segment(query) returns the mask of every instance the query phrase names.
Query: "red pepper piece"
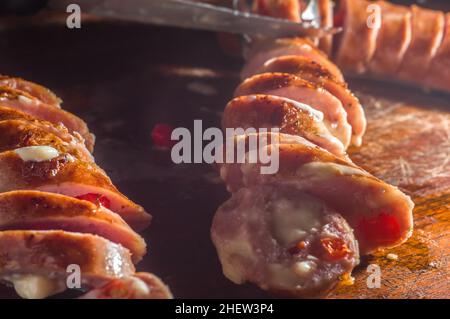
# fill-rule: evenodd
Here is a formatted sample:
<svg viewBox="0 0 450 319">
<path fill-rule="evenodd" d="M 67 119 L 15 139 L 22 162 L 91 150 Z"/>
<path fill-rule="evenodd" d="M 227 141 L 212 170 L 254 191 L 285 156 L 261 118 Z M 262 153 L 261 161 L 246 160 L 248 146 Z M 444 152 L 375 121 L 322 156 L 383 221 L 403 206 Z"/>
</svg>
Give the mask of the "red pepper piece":
<svg viewBox="0 0 450 319">
<path fill-rule="evenodd" d="M 158 148 L 165 149 L 170 149 L 176 142 L 171 139 L 171 134 L 174 129 L 171 125 L 163 123 L 157 123 L 152 130 L 151 134 L 153 145 Z"/>
<path fill-rule="evenodd" d="M 81 200 L 85 200 L 95 204 L 98 205 L 102 206 L 108 209 L 112 208 L 111 207 L 111 204 L 109 199 L 105 196 L 100 194 L 90 193 L 82 195 L 81 195 L 74 197 Z"/>
<path fill-rule="evenodd" d="M 343 240 L 339 238 L 324 238 L 320 240 L 321 245 L 325 252 L 325 258 L 329 260 L 336 260 L 341 259 L 345 257 L 351 253 L 351 251 Z"/>
<path fill-rule="evenodd" d="M 368 241 L 374 241 L 378 243 L 391 242 L 398 240 L 401 235 L 400 226 L 398 222 L 394 216 L 384 213 L 380 213 L 377 217 L 369 218 L 365 218 L 360 221 L 358 225 L 358 231 L 360 235 Z"/>
</svg>

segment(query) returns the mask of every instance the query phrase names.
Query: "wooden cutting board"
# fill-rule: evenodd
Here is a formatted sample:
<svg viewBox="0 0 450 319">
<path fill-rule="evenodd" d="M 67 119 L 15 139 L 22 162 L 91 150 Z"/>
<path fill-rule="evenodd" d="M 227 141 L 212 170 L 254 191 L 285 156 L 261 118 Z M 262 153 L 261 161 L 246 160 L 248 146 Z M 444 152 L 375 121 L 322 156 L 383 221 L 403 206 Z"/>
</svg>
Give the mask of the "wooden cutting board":
<svg viewBox="0 0 450 319">
<path fill-rule="evenodd" d="M 337 290 L 331 297 L 344 298 L 354 297 L 365 298 L 369 297 L 382 298 L 450 298 L 450 292 L 450 117 L 449 96 L 434 96 L 406 88 L 390 87 L 386 84 L 372 85 L 375 83 L 353 83 L 352 88 L 358 90 L 358 95 L 364 103 L 369 125 L 363 147 L 351 150 L 350 155 L 354 161 L 378 177 L 400 188 L 411 196 L 416 205 L 414 212 L 415 228 L 412 238 L 402 246 L 364 258 L 362 264 L 354 273 L 356 279 L 355 285 Z M 367 269 L 369 263 L 381 266 L 381 289 L 367 289 L 367 278 L 370 274 Z M 391 260 L 386 257 L 389 252 L 399 256 L 397 261 Z"/>
<path fill-rule="evenodd" d="M 121 190 L 149 210 L 154 216 L 154 224 L 143 234 L 149 244 L 149 254 L 139 266 L 139 270 L 152 271 L 161 276 L 178 298 L 265 298 L 270 296 L 250 285 L 236 286 L 225 279 L 209 236 L 211 220 L 216 208 L 229 197 L 217 176 L 208 165 L 173 165 L 169 154 L 152 149 L 150 131 L 156 123 L 169 123 L 176 126 L 192 127 L 194 119 L 202 119 L 205 127 L 218 127 L 222 111 L 239 81 L 238 76 L 243 61 L 226 56 L 217 46 L 215 34 L 109 23 L 83 25 L 82 30 L 69 30 L 58 26 L 0 31 L 0 73 L 24 77 L 50 87 L 65 100 L 63 107 L 85 118 L 98 139 L 95 154 L 98 163 L 104 167 Z M 413 197 L 416 204 L 414 235 L 407 243 L 398 248 L 364 257 L 360 266 L 354 272 L 355 284 L 335 289 L 330 298 L 450 298 L 450 126 L 450 97 L 442 94 L 428 94 L 419 90 L 381 82 L 350 80 L 351 87 L 361 98 L 366 108 L 369 125 L 363 148 L 350 150 L 354 161 L 377 176 L 400 187 Z M 381 270 L 381 288 L 367 288 L 367 266 L 377 264 Z M 14 298 L 13 290 L 1 288 L 0 297 Z M 387 260 L 387 253 L 398 254 L 398 260 Z"/>
</svg>

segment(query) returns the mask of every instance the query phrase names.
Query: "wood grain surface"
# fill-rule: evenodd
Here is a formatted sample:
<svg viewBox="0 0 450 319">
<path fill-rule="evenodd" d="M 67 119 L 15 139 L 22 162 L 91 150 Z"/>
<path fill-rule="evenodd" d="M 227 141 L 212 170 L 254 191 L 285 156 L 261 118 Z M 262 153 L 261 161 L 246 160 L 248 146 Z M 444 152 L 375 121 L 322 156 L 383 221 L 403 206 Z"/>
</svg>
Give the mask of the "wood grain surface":
<svg viewBox="0 0 450 319">
<path fill-rule="evenodd" d="M 450 298 L 450 128 L 450 105 L 448 96 L 434 96 L 408 88 L 390 87 L 386 84 L 364 83 L 359 82 L 352 85 L 364 103 L 369 123 L 363 146 L 359 149 L 351 150 L 350 155 L 354 161 L 375 175 L 390 183 L 398 186 L 413 198 L 416 205 L 414 212 L 415 228 L 412 238 L 402 246 L 366 257 L 354 273 L 356 280 L 353 286 L 342 287 L 334 292 L 330 297 L 343 298 Z M 366 267 L 370 264 L 380 265 L 382 275 L 381 289 L 368 289 L 366 282 L 369 274 Z M 399 260 L 391 260 L 386 257 L 390 253 L 397 255 Z"/>
<path fill-rule="evenodd" d="M 169 154 L 152 148 L 150 134 L 151 128 L 157 123 L 169 123 L 176 126 L 192 127 L 194 119 L 202 119 L 205 127 L 219 126 L 222 111 L 239 81 L 237 76 L 243 61 L 226 56 L 217 46 L 215 34 L 109 23 L 89 23 L 77 31 L 56 26 L 0 31 L 0 72 L 23 77 L 50 87 L 66 101 L 62 106 L 84 118 L 98 138 L 95 154 L 98 163 L 104 167 L 121 190 L 149 210 L 154 216 L 154 223 L 144 234 L 149 246 L 149 254 L 139 266 L 140 270 L 151 271 L 161 276 L 178 298 L 267 298 L 272 297 L 250 285 L 236 286 L 224 278 L 209 235 L 210 223 L 215 210 L 229 196 L 216 175 L 208 165 L 173 165 Z M 397 85 L 358 79 L 350 81 L 350 86 L 362 99 L 367 112 L 369 127 L 362 148 L 350 150 L 354 161 L 377 176 L 400 187 L 414 198 L 415 229 L 413 237 L 401 247 L 364 257 L 361 265 L 354 271 L 355 285 L 338 287 L 330 298 L 450 298 L 450 126 L 450 96 L 442 94 L 435 94 Z M 371 263 L 381 267 L 381 288 L 369 289 L 366 282 L 369 275 L 366 270 Z M 0 297 L 15 298 L 12 289 L 0 288 Z M 388 260 L 387 253 L 398 254 L 398 260 Z M 72 297 L 77 292 L 70 292 L 59 297 Z"/>
</svg>

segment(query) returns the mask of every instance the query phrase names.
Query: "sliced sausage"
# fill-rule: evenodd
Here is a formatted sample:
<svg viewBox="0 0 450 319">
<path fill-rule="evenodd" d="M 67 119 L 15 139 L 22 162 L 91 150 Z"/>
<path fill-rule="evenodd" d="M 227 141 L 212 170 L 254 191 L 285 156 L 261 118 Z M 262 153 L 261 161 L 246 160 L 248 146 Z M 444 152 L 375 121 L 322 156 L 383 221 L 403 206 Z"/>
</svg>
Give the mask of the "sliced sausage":
<svg viewBox="0 0 450 319">
<path fill-rule="evenodd" d="M 445 31 L 444 35 L 443 40 L 434 58 L 431 62 L 426 78 L 426 85 L 430 87 L 440 89 L 446 91 L 450 91 L 450 13 L 445 14 Z"/>
<path fill-rule="evenodd" d="M 346 148 L 350 143 L 352 129 L 347 120 L 347 114 L 340 101 L 326 90 L 322 87 L 294 75 L 286 73 L 263 73 L 252 77 L 244 81 L 235 91 L 235 96 L 251 95 L 258 94 L 272 95 L 287 98 L 308 105 L 324 114 L 324 122 L 330 132 L 342 142 Z"/>
<path fill-rule="evenodd" d="M 235 283 L 240 284 L 248 281 L 256 284 L 263 289 L 271 292 L 294 297 L 312 297 L 324 294 L 336 285 L 340 278 L 350 273 L 359 262 L 358 245 L 351 229 L 343 218 L 325 204 L 321 200 L 297 191 L 296 189 L 277 185 L 265 184 L 266 185 L 245 188 L 232 195 L 231 199 L 219 208 L 214 218 L 211 232 L 213 241 L 221 261 L 225 276 Z"/>
<path fill-rule="evenodd" d="M 61 231 L 1 231 L 0 236 L 0 279 L 13 283 L 18 294 L 25 298 L 44 298 L 65 290 L 67 286 L 66 281 L 69 274 L 68 267 L 74 265 L 79 266 L 81 271 L 81 284 L 85 287 L 98 287 L 113 279 L 132 275 L 135 270 L 128 250 L 99 236 Z"/>
<path fill-rule="evenodd" d="M 334 17 L 334 3 L 330 0 L 317 0 L 317 4 L 319 9 L 321 19 L 320 24 L 323 27 L 333 27 Z M 318 47 L 330 57 L 332 53 L 333 43 L 333 35 L 329 35 L 323 37 L 319 39 Z"/>
<path fill-rule="evenodd" d="M 57 108 L 60 108 L 60 105 L 63 101 L 58 97 L 53 92 L 46 88 L 42 86 L 37 84 L 20 78 L 14 77 L 4 76 L 0 76 L 0 86 L 7 86 L 11 88 L 23 91 L 35 97 L 40 100 L 44 103 Z"/>
<path fill-rule="evenodd" d="M 319 148 L 312 149 L 304 145 L 298 144 L 270 144 L 262 152 L 266 154 L 277 153 L 279 160 L 279 171 L 275 174 L 261 174 L 262 162 L 248 162 L 241 164 L 242 180 L 234 185 L 230 185 L 235 179 L 225 181 L 231 189 L 235 190 L 244 187 L 250 187 L 270 183 L 295 187 L 300 191 L 316 197 L 320 199 L 343 216 L 354 230 L 360 244 L 361 254 L 366 254 L 378 249 L 397 246 L 407 240 L 412 235 L 413 223 L 412 212 L 414 205 L 410 198 L 401 192 L 398 188 L 385 183 L 353 164 L 337 158 L 333 155 Z M 236 173 L 228 176 L 238 176 Z"/>
<path fill-rule="evenodd" d="M 382 21 L 377 40 L 377 48 L 373 57 L 369 65 L 369 70 L 375 74 L 383 76 L 391 76 L 395 74 L 399 68 L 406 52 L 411 43 L 412 35 L 412 14 L 408 7 L 400 6 L 391 4 L 385 1 L 378 1 L 375 3 L 381 7 Z"/>
<path fill-rule="evenodd" d="M 84 143 L 84 139 L 78 134 L 73 135 L 69 133 L 68 129 L 61 123 L 57 124 L 53 124 L 47 121 L 40 120 L 26 113 L 20 111 L 16 109 L 4 106 L 0 102 L 0 121 L 11 120 L 22 120 L 30 122 L 35 125 L 51 133 L 56 135 L 65 142 L 69 144 L 77 144 L 77 147 L 85 149 L 86 154 L 88 151 Z"/>
<path fill-rule="evenodd" d="M 148 226 L 151 218 L 140 205 L 139 206 L 120 193 L 114 186 L 103 170 L 93 163 L 90 163 L 77 160 L 66 154 L 61 154 L 57 157 L 49 160 L 39 162 L 33 161 L 24 161 L 19 155 L 17 150 L 0 153 L 0 192 L 16 190 L 38 190 L 70 196 L 83 198 L 83 196 L 91 194 L 103 197 L 107 203 L 108 208 L 117 213 L 128 223 L 135 229 L 141 230 Z"/>
<path fill-rule="evenodd" d="M 120 244 L 130 250 L 132 258 L 135 263 L 139 262 L 146 253 L 146 245 L 143 239 L 136 233 L 116 214 L 103 207 L 95 205 L 89 202 L 61 195 L 36 191 L 13 191 L 0 194 L 0 231 L 9 230 L 61 230 L 80 233 L 88 233 L 101 236 L 115 243 Z"/>
<path fill-rule="evenodd" d="M 73 141 L 69 143 L 60 139 L 60 137 L 52 133 L 47 129 L 26 120 L 0 120 L 0 152 L 11 150 L 24 147 L 43 145 L 51 146 L 56 149 L 61 153 L 66 153 L 84 161 L 93 162 L 93 157 L 89 151 L 79 143 Z"/>
<path fill-rule="evenodd" d="M 339 9 L 342 13 L 344 17 L 343 26 L 344 30 L 339 40 L 336 58 L 336 63 L 345 70 L 349 72 L 360 74 L 366 71 L 368 62 L 371 60 L 376 48 L 379 26 L 376 25 L 377 20 L 376 13 L 371 11 L 369 6 L 375 4 L 365 0 L 341 0 Z"/>
<path fill-rule="evenodd" d="M 283 145 L 289 147 L 290 144 L 296 144 L 297 147 L 305 150 L 302 152 L 297 152 L 298 160 L 304 162 L 310 162 L 315 160 L 323 162 L 335 162 L 337 158 L 327 151 L 303 138 L 299 136 L 287 134 L 266 132 L 250 133 L 234 136 L 232 143 L 227 141 L 222 150 L 218 155 L 218 159 L 217 166 L 220 171 L 220 176 L 226 183 L 227 187 L 230 192 L 235 192 L 245 186 L 244 181 L 245 176 L 244 171 L 247 168 L 246 163 L 258 164 L 261 160 L 261 156 L 271 156 L 272 160 L 278 161 L 278 167 L 280 156 L 284 158 L 284 148 L 281 148 L 281 152 L 272 153 L 273 149 L 266 147 L 273 144 L 278 145 Z M 352 165 L 351 161 L 348 157 L 344 157 L 340 163 L 344 165 Z M 268 150 L 271 153 L 260 153 Z M 271 163 L 266 159 L 267 165 Z"/>
<path fill-rule="evenodd" d="M 324 68 L 310 59 L 298 56 L 284 56 L 268 60 L 257 73 L 276 72 L 287 73 L 295 75 L 314 84 L 322 87 L 330 93 L 340 100 L 347 114 L 348 123 L 352 126 L 352 143 L 356 146 L 362 145 L 362 138 L 365 132 L 367 124 L 365 116 L 364 110 L 357 97 L 350 91 L 345 83 L 339 81 L 330 73 Z"/>
<path fill-rule="evenodd" d="M 302 38 L 295 38 L 293 39 L 280 39 L 268 41 L 256 46 L 250 54 L 246 65 L 245 65 L 241 74 L 241 78 L 245 79 L 256 73 L 264 64 L 264 63 L 273 58 L 286 55 L 297 55 L 309 58 L 322 66 L 330 72 L 334 76 L 341 81 L 343 80 L 343 76 L 338 67 L 327 58 L 326 54 L 316 48 L 310 40 Z"/>
<path fill-rule="evenodd" d="M 412 38 L 411 43 L 404 57 L 400 68 L 398 72 L 398 78 L 407 82 L 422 83 L 425 78 L 431 62 L 438 50 L 443 38 L 445 21 L 443 12 L 426 9 L 414 5 L 411 6 L 412 18 Z"/>
<path fill-rule="evenodd" d="M 81 135 L 84 139 L 87 147 L 91 152 L 93 149 L 95 138 L 90 132 L 85 122 L 71 113 L 48 105 L 42 102 L 38 99 L 26 93 L 26 92 L 14 89 L 4 86 L 0 86 L 0 102 L 2 105 L 17 109 L 33 116 L 39 119 L 45 120 L 56 125 L 63 123 L 73 135 Z"/>
<path fill-rule="evenodd" d="M 222 122 L 225 131 L 228 127 L 233 129 L 240 128 L 244 129 L 251 128 L 258 130 L 263 128 L 268 129 L 277 128 L 283 133 L 301 136 L 339 156 L 346 156 L 345 149 L 341 141 L 332 135 L 328 130 L 323 122 L 323 113 L 315 110 L 309 106 L 289 99 L 266 95 L 251 95 L 238 97 L 231 101 L 225 109 Z"/>
<path fill-rule="evenodd" d="M 173 297 L 169 289 L 159 278 L 152 274 L 148 273 L 136 273 L 135 275 L 112 280 L 103 286 L 92 290 L 78 299 L 172 299 Z"/>
</svg>

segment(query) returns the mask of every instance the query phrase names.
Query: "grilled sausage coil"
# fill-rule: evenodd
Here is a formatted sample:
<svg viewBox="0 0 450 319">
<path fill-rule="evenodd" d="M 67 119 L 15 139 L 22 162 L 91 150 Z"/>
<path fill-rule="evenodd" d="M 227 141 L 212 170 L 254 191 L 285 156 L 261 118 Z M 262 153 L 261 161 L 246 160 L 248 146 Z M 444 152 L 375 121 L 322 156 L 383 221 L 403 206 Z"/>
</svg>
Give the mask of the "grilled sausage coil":
<svg viewBox="0 0 450 319">
<path fill-rule="evenodd" d="M 321 51 L 311 39 L 293 38 L 271 40 L 254 43 L 242 72 L 242 82 L 235 92 L 235 97 L 225 108 L 222 124 L 224 129 L 255 129 L 236 134 L 233 146 L 227 143 L 221 155 L 233 154 L 235 161 L 219 164 L 220 175 L 231 193 L 231 198 L 218 209 L 213 222 L 211 233 L 226 277 L 238 284 L 251 282 L 273 293 L 297 297 L 312 297 L 326 294 L 339 282 L 348 278 L 352 270 L 359 262 L 359 256 L 383 248 L 393 247 L 406 241 L 412 233 L 412 210 L 414 205 L 409 197 L 396 188 L 376 178 L 353 163 L 345 152 L 350 143 L 360 146 L 366 126 L 364 111 L 358 100 L 350 91 L 339 68 Z M 294 17 L 298 21 L 298 16 L 287 14 L 286 9 L 299 7 L 278 1 L 262 0 L 256 1 L 255 10 L 260 13 L 284 17 Z M 265 164 L 262 160 L 250 161 L 253 155 L 262 153 L 278 155 L 279 167 L 275 173 L 265 174 L 261 170 Z M 245 149 L 245 155 L 237 159 L 238 148 Z M 265 132 L 277 128 L 279 133 Z M 320 45 L 329 45 L 325 38 Z"/>
</svg>

